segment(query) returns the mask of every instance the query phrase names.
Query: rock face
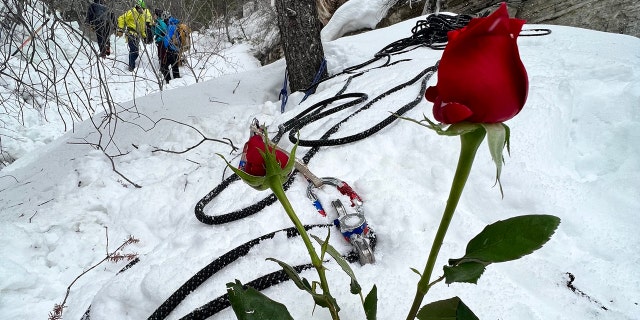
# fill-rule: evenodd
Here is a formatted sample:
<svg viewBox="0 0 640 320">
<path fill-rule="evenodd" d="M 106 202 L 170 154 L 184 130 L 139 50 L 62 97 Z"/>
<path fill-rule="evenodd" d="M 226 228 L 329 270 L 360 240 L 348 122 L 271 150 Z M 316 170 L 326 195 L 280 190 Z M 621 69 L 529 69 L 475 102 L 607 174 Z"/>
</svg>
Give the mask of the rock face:
<svg viewBox="0 0 640 320">
<path fill-rule="evenodd" d="M 636 36 L 640 38 L 640 1 L 636 0 L 530 0 L 522 2 L 522 6 L 516 15 L 521 18 L 525 19 L 530 23 L 565 25 Z"/>
<path fill-rule="evenodd" d="M 338 7 L 349 0 L 316 0 L 316 5 L 320 22 L 325 26 L 329 20 Z"/>
<path fill-rule="evenodd" d="M 624 34 L 640 37 L 640 1 L 636 0 L 509 0 L 505 1 L 493 0 L 442 0 L 440 10 L 462 14 L 482 16 L 492 12 L 502 2 L 507 2 L 509 9 L 510 15 L 527 21 L 527 23 L 539 24 L 563 25 Z M 413 1 L 412 5 L 413 9 L 409 10 L 408 1 L 399 1 L 389 13 L 386 21 L 381 26 L 387 25 L 417 16 L 415 7 L 424 7 L 425 0 L 419 2 Z M 435 0 L 426 0 L 428 3 L 427 7 L 432 13 L 435 8 Z"/>
</svg>

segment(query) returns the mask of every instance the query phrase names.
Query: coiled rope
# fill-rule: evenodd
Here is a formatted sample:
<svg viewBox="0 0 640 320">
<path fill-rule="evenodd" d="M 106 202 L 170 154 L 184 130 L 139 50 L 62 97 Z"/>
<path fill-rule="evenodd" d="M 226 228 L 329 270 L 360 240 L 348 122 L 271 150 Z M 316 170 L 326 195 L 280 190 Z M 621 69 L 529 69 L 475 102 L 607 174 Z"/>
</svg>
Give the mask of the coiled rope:
<svg viewBox="0 0 640 320">
<path fill-rule="evenodd" d="M 432 74 L 437 70 L 435 65 L 424 70 L 410 80 L 391 89 L 380 95 L 332 127 L 318 140 L 296 140 L 290 133 L 289 137 L 292 142 L 298 142 L 300 146 L 312 146 L 303 158 L 303 163 L 307 164 L 321 146 L 338 145 L 361 140 L 379 131 L 397 119 L 397 115 L 402 115 L 422 101 L 427 82 Z M 394 92 L 415 83 L 423 78 L 419 92 L 415 99 L 398 109 L 395 113 L 369 129 L 351 136 L 335 139 L 327 139 L 338 130 L 340 126 L 356 114 L 371 107 L 374 103 Z M 230 262 L 226 257 L 234 257 L 232 261 L 246 254 L 251 247 L 263 240 L 272 238 L 274 233 L 269 234 L 255 239 L 239 247 L 228 252 L 204 268 L 184 284 L 151 315 L 148 320 L 158 320 L 163 319 L 190 293 L 206 280 Z M 366 94 L 341 94 L 310 107 L 294 118 L 282 125 L 273 140 L 277 142 L 285 132 L 295 132 L 310 123 L 326 116 L 362 102 L 366 99 Z M 204 213 L 205 206 L 210 202 L 233 182 L 240 179 L 235 173 L 226 179 L 198 202 L 195 209 L 196 217 L 202 222 L 208 224 L 220 224 L 238 220 L 256 213 L 276 201 L 276 197 L 272 194 L 250 206 L 231 213 L 211 216 Z M 229 306 L 228 296 L 224 294 L 180 319 L 204 319 Z M 262 277 L 245 285 L 261 290 L 289 279 L 282 270 Z M 350 98 L 356 99 L 323 112 L 319 112 L 333 101 Z M 354 262 L 359 260 L 359 256 L 355 251 L 351 251 L 344 257 L 347 261 Z M 293 181 L 298 171 L 294 170 L 287 181 L 282 185 L 286 191 Z M 299 271 L 310 268 L 310 264 L 293 267 Z M 375 234 L 373 240 L 371 246 L 375 248 Z"/>
<path fill-rule="evenodd" d="M 279 126 L 277 134 L 272 138 L 273 142 L 277 143 L 285 132 L 289 131 L 289 140 L 302 146 L 312 147 L 302 159 L 304 164 L 308 163 L 321 146 L 334 146 L 359 141 L 379 131 L 397 119 L 395 115 L 391 115 L 380 123 L 365 131 L 348 137 L 333 139 L 327 139 L 338 130 L 341 125 L 358 113 L 369 108 L 376 102 L 392 93 L 411 85 L 428 74 L 419 93 L 414 100 L 396 111 L 396 115 L 401 115 L 407 112 L 421 101 L 426 87 L 426 81 L 436 70 L 438 66 L 433 66 L 424 70 L 412 79 L 393 88 L 381 94 L 343 120 L 332 127 L 318 140 L 298 140 L 294 135 L 305 126 L 324 117 L 364 102 L 369 97 L 363 93 L 351 93 L 343 94 L 353 79 L 371 70 L 389 66 L 399 62 L 390 63 L 392 55 L 404 53 L 407 48 L 412 47 L 417 48 L 423 46 L 440 49 L 442 44 L 446 43 L 447 32 L 453 30 L 464 27 L 470 20 L 472 16 L 464 15 L 450 15 L 441 14 L 427 16 L 425 20 L 418 20 L 412 30 L 412 35 L 389 44 L 375 54 L 374 58 L 358 65 L 347 68 L 340 73 L 325 78 L 319 81 L 307 90 L 337 76 L 345 74 L 351 74 L 343 88 L 333 97 L 319 102 L 306 109 L 290 120 Z M 265 198 L 250 206 L 233 212 L 211 216 L 204 213 L 204 208 L 217 196 L 233 182 L 239 180 L 238 176 L 234 174 L 224 180 L 197 203 L 195 207 L 195 214 L 197 219 L 206 224 L 214 225 L 226 223 L 244 218 L 260 211 L 276 201 L 275 195 L 271 194 Z M 372 64 L 383 58 L 387 59 L 383 65 L 352 74 L 355 71 Z M 344 99 L 354 99 L 338 106 L 322 112 L 329 104 Z M 296 174 L 292 174 L 283 186 L 286 192 Z"/>
</svg>

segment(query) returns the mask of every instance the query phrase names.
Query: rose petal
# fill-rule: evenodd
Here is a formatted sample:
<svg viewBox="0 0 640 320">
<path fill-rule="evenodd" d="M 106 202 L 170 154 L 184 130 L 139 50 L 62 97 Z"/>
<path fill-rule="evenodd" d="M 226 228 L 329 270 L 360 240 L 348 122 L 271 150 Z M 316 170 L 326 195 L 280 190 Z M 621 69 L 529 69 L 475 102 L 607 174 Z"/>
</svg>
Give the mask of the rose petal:
<svg viewBox="0 0 640 320">
<path fill-rule="evenodd" d="M 462 104 L 458 103 L 448 103 L 440 107 L 439 116 L 440 114 L 441 119 L 436 119 L 441 122 L 448 124 L 452 124 L 464 121 L 473 115 L 473 111 L 466 106 Z"/>
<path fill-rule="evenodd" d="M 276 150 L 276 159 L 282 168 L 284 168 L 285 167 L 287 163 L 289 158 L 288 155 L 283 152 L 279 150 Z"/>
<path fill-rule="evenodd" d="M 425 93 L 425 97 L 428 101 L 433 102 L 435 102 L 437 97 L 439 96 L 438 89 L 436 86 L 431 86 L 429 87 L 428 87 Z"/>
</svg>

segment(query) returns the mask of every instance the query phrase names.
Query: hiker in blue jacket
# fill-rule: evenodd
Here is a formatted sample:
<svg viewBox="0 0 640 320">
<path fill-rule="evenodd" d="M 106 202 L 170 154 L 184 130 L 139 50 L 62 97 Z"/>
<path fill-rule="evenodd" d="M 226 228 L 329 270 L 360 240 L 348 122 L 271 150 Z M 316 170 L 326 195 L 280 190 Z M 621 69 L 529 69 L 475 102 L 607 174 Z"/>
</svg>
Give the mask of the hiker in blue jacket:
<svg viewBox="0 0 640 320">
<path fill-rule="evenodd" d="M 109 37 L 113 30 L 115 17 L 112 11 L 107 7 L 106 0 L 95 0 L 90 5 L 87 11 L 85 22 L 90 25 L 93 31 L 95 32 L 99 48 L 99 57 L 103 58 L 111 54 Z"/>
<path fill-rule="evenodd" d="M 178 63 L 178 59 L 181 39 L 177 26 L 179 24 L 179 20 L 173 17 L 165 10 L 162 17 L 167 23 L 167 29 L 165 37 L 162 40 L 162 45 L 166 51 L 164 59 L 161 59 L 161 67 L 166 83 L 169 83 L 173 74 L 173 79 L 180 78 L 180 75 Z"/>
</svg>

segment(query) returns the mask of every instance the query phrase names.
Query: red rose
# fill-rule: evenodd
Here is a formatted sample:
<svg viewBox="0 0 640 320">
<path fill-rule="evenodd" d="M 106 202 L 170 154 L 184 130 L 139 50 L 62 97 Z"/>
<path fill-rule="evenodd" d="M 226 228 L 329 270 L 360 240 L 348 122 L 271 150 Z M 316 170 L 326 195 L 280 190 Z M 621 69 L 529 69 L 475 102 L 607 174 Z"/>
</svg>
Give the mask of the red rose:
<svg viewBox="0 0 640 320">
<path fill-rule="evenodd" d="M 499 9 L 488 17 L 472 19 L 466 28 L 448 32 L 448 43 L 443 53 L 439 66 L 437 86 L 428 88 L 425 95 L 428 101 L 434 102 L 433 113 L 436 120 L 443 123 L 450 124 L 466 121 L 477 123 L 494 123 L 509 120 L 521 110 L 526 100 L 528 91 L 528 80 L 526 71 L 520 59 L 516 40 L 525 21 L 509 18 L 506 4 L 502 3 Z"/>
<path fill-rule="evenodd" d="M 266 174 L 265 162 L 263 157 L 259 151 L 265 152 L 265 144 L 262 137 L 259 135 L 253 135 L 244 146 L 244 151 L 246 154 L 246 162 L 244 170 L 246 173 L 255 176 L 265 176 Z M 288 161 L 288 156 L 283 152 L 279 150 L 276 150 L 276 159 L 282 169 L 285 167 Z"/>
</svg>

